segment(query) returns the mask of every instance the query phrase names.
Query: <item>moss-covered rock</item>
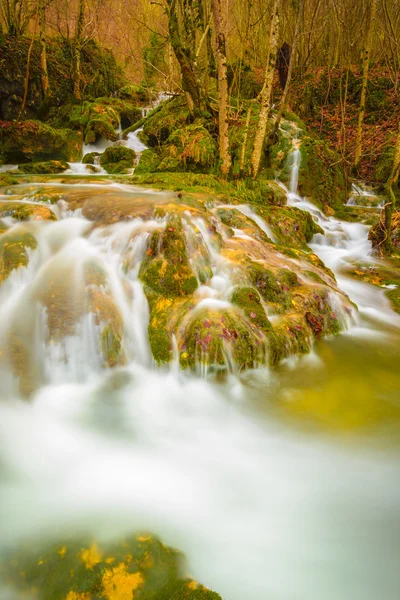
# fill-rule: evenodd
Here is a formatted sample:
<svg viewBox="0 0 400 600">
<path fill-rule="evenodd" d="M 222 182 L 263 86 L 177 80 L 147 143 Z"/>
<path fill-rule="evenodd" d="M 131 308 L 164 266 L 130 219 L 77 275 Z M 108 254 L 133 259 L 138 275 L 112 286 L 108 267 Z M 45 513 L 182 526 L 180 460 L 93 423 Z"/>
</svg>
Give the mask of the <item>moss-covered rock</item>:
<svg viewBox="0 0 400 600">
<path fill-rule="evenodd" d="M 0 570 L 4 582 L 15 589 L 22 597 L 34 590 L 36 600 L 87 600 L 95 598 L 99 600 L 129 600 L 136 597 L 145 600 L 159 600 L 164 597 L 176 600 L 221 600 L 219 595 L 187 577 L 187 566 L 183 555 L 178 551 L 164 545 L 155 537 L 145 534 L 130 536 L 119 543 L 105 542 L 97 542 L 90 540 L 67 539 L 62 543 L 51 546 L 42 544 L 28 545 L 14 552 L 3 561 Z"/>
<path fill-rule="evenodd" d="M 133 167 L 135 162 L 136 154 L 133 150 L 123 146 L 113 146 L 108 148 L 107 148 L 100 158 L 100 164 L 109 174 L 124 173 Z"/>
<path fill-rule="evenodd" d="M 210 134 L 201 123 L 197 122 L 177 129 L 170 134 L 164 148 L 164 158 L 175 160 L 180 167 L 180 170 L 197 170 L 202 171 L 209 170 L 215 163 L 217 155 L 217 144 Z M 169 170 L 167 162 L 163 161 L 158 167 L 158 170 Z M 178 170 L 176 167 L 171 170 Z"/>
<path fill-rule="evenodd" d="M 0 236 L 0 284 L 9 277 L 10 273 L 16 269 L 27 266 L 29 261 L 29 250 L 34 250 L 37 246 L 37 242 L 33 235 L 21 228 L 13 231 L 2 233 Z"/>
<path fill-rule="evenodd" d="M 188 123 L 189 113 L 186 100 L 183 96 L 179 96 L 168 100 L 161 105 L 158 110 L 153 111 L 146 119 L 143 124 L 143 132 L 145 136 L 144 143 L 150 147 L 161 146 L 175 130 L 180 128 Z"/>
<path fill-rule="evenodd" d="M 47 124 L 36 121 L 19 121 L 17 122 L 2 122 L 0 129 L 0 159 L 7 163 L 38 162 L 52 160 L 76 162 L 81 157 L 82 137 L 80 133 L 67 129 L 55 129 Z"/>
<path fill-rule="evenodd" d="M 101 153 L 95 152 L 89 152 L 91 153 L 86 153 L 82 159 L 82 163 L 85 164 L 95 165 L 95 159 L 101 156 Z"/>
<path fill-rule="evenodd" d="M 166 298 L 189 295 L 194 292 L 198 285 L 197 280 L 190 266 L 186 250 L 186 245 L 181 218 L 176 215 L 169 217 L 164 231 L 156 231 L 152 234 L 146 258 L 143 262 L 140 270 L 139 277 L 150 289 Z"/>
<path fill-rule="evenodd" d="M 138 164 L 135 168 L 135 175 L 146 173 L 151 173 L 157 171 L 157 167 L 160 165 L 161 160 L 157 153 L 150 149 L 145 149 L 140 155 L 140 159 Z"/>
<path fill-rule="evenodd" d="M 55 174 L 63 172 L 69 169 L 69 164 L 64 161 L 60 161 L 53 160 L 45 162 L 40 162 L 26 163 L 19 166 L 19 171 L 30 174 Z"/>
<path fill-rule="evenodd" d="M 40 204 L 17 202 L 8 202 L 0 202 L 0 218 L 3 217 L 10 216 L 18 221 L 41 220 L 57 220 L 57 218 L 53 211 L 49 208 Z"/>
</svg>

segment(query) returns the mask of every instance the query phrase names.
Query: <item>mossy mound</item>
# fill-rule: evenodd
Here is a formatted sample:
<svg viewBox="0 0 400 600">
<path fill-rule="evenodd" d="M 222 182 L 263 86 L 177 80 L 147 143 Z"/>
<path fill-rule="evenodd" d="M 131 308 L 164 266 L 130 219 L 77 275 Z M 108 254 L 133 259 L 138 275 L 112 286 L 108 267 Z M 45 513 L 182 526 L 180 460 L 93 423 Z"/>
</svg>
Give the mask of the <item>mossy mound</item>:
<svg viewBox="0 0 400 600">
<path fill-rule="evenodd" d="M 62 107 L 56 111 L 53 111 L 51 122 L 59 126 L 68 127 L 82 131 L 85 144 L 92 144 L 102 138 L 115 142 L 118 138 L 116 131 L 119 125 L 125 128 L 138 120 L 141 116 L 141 110 L 134 105 L 131 101 L 117 98 L 98 98 L 93 101 L 84 101 L 81 105 L 71 104 Z"/>
<path fill-rule="evenodd" d="M 161 161 L 161 159 L 156 152 L 150 149 L 145 149 L 140 155 L 140 159 L 138 164 L 135 168 L 135 175 L 147 173 L 151 173 L 156 171 Z"/>
<path fill-rule="evenodd" d="M 101 153 L 95 152 L 89 152 L 91 153 L 86 153 L 82 159 L 82 163 L 85 164 L 87 164 L 94 165 L 95 161 L 95 159 L 101 156 Z"/>
<path fill-rule="evenodd" d="M 6 163 L 14 163 L 37 162 L 54 160 L 72 162 L 78 161 L 81 155 L 82 137 L 80 133 L 67 129 L 56 129 L 44 123 L 37 121 L 19 121 L 17 122 L 2 122 L 0 129 L 0 160 Z"/>
<path fill-rule="evenodd" d="M 305 130 L 299 128 L 299 123 L 304 127 L 302 122 L 283 120 L 278 135 L 278 141 L 268 147 L 268 174 L 278 174 L 282 181 L 289 185 L 290 177 L 290 170 L 293 159 L 293 152 L 296 148 L 300 148 L 300 164 L 298 180 L 299 195 L 306 197 L 320 207 L 329 206 L 333 208 L 338 208 L 347 202 L 348 196 L 348 187 L 339 156 L 329 148 L 327 142 L 310 134 Z"/>
<path fill-rule="evenodd" d="M 327 143 L 320 139 L 314 138 L 310 136 L 304 136 L 300 145 L 301 159 L 299 174 L 299 191 L 301 195 L 306 197 L 313 202 L 317 204 L 328 205 L 334 208 L 346 203 L 348 195 L 348 191 L 347 186 L 338 156 L 328 147 Z"/>
<path fill-rule="evenodd" d="M 100 158 L 100 165 L 110 174 L 125 173 L 135 165 L 136 153 L 132 150 L 123 146 L 112 146 L 114 147 L 107 148 Z"/>
<path fill-rule="evenodd" d="M 196 278 L 190 266 L 186 249 L 186 243 L 181 218 L 175 215 L 168 218 L 164 231 L 156 231 L 152 234 L 146 258 L 142 264 L 139 275 L 144 284 L 156 293 L 168 298 L 183 296 L 193 293 L 198 286 Z"/>
<path fill-rule="evenodd" d="M 3 217 L 10 216 L 18 221 L 41 220 L 57 220 L 57 218 L 53 211 L 49 208 L 40 204 L 17 202 L 0 202 L 0 218 Z"/>
<path fill-rule="evenodd" d="M 51 160 L 46 162 L 40 162 L 26 163 L 19 166 L 19 171 L 29 174 L 54 174 L 63 172 L 69 169 L 69 164 L 64 161 Z"/>
<path fill-rule="evenodd" d="M 198 121 L 194 123 L 178 129 L 171 133 L 167 140 L 162 153 L 163 159 L 156 169 L 159 171 L 180 171 L 193 170 L 202 172 L 208 170 L 215 165 L 217 154 L 217 144 L 208 131 Z"/>
<path fill-rule="evenodd" d="M 383 252 L 383 243 L 386 239 L 386 232 L 379 219 L 378 222 L 370 229 L 368 237 L 371 242 L 374 249 L 378 252 Z M 400 252 L 400 211 L 398 211 L 393 213 L 392 220 L 392 226 L 391 237 L 393 248 L 399 252 Z"/>
<path fill-rule="evenodd" d="M 185 125 L 189 123 L 189 112 L 185 98 L 180 96 L 166 101 L 157 109 L 152 112 L 145 120 L 143 124 L 143 141 L 150 147 L 160 147 L 176 129 L 180 129 Z"/>
<path fill-rule="evenodd" d="M 166 546 L 153 536 L 143 534 L 127 538 L 120 543 L 104 542 L 98 543 L 88 540 L 67 539 L 65 543 L 47 547 L 42 544 L 26 546 L 10 555 L 2 564 L 0 570 L 4 583 L 14 588 L 23 596 L 34 591 L 36 600 L 87 600 L 95 598 L 99 600 L 128 600 L 134 598 L 145 600 L 160 600 L 167 597 L 176 600 L 221 600 L 219 595 L 187 577 L 187 569 L 184 557 L 179 551 Z"/>
<path fill-rule="evenodd" d="M 34 250 L 37 246 L 36 240 L 32 234 L 22 228 L 8 232 L 0 229 L 0 284 L 9 277 L 12 271 L 21 267 L 27 267 L 29 260 L 29 250 Z"/>
</svg>

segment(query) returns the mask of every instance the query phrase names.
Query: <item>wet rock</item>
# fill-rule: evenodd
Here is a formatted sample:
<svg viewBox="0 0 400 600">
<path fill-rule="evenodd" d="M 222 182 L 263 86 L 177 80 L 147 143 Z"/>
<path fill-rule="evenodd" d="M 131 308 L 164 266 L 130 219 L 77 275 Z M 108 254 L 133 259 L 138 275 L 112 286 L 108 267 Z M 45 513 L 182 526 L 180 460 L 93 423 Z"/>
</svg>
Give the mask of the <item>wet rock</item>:
<svg viewBox="0 0 400 600">
<path fill-rule="evenodd" d="M 129 600 L 136 597 L 145 600 L 157 600 L 163 598 L 172 598 L 182 600 L 221 600 L 220 596 L 188 577 L 184 556 L 178 551 L 163 544 L 156 538 L 147 534 L 131 536 L 118 543 L 89 540 L 67 539 L 63 542 L 53 546 L 33 543 L 27 545 L 7 557 L 2 563 L 0 571 L 2 581 L 24 597 L 33 592 L 37 600 Z"/>
<path fill-rule="evenodd" d="M 49 208 L 40 204 L 19 202 L 0 202 L 0 218 L 3 217 L 9 216 L 19 221 L 40 220 L 48 220 L 52 221 L 57 220 L 55 213 Z"/>
<path fill-rule="evenodd" d="M 33 161 L 38 162 L 52 160 L 75 162 L 81 157 L 82 137 L 80 133 L 69 129 L 56 129 L 39 121 L 20 121 L 16 122 L 2 122 L 0 129 L 0 158 L 3 162 L 13 164 Z"/>
<path fill-rule="evenodd" d="M 37 242 L 34 236 L 30 233 L 22 228 L 7 232 L 7 231 L 0 236 L 0 284 L 6 279 L 7 279 L 12 271 L 21 267 L 27 267 L 29 260 L 29 250 L 34 250 L 37 246 Z"/>
<path fill-rule="evenodd" d="M 114 146 L 106 149 L 100 158 L 100 164 L 109 174 L 124 173 L 133 167 L 135 162 L 136 154 L 133 150 L 123 146 Z"/>
<path fill-rule="evenodd" d="M 62 161 L 50 160 L 52 161 L 41 162 L 37 162 L 27 163 L 19 165 L 19 171 L 29 174 L 54 174 L 63 172 L 69 169 L 69 165 L 66 161 Z"/>
</svg>

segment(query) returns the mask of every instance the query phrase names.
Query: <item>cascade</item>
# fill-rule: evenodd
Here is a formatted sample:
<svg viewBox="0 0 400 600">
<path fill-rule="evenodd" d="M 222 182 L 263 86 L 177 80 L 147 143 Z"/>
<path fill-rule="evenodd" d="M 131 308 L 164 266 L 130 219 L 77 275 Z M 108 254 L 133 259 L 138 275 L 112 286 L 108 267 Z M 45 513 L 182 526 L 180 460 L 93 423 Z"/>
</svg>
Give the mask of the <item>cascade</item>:
<svg viewBox="0 0 400 600">
<path fill-rule="evenodd" d="M 328 420 L 330 401 L 335 415 L 346 407 L 365 407 L 366 421 L 372 421 L 380 406 L 394 408 L 399 383 L 398 364 L 399 321 L 379 290 L 348 278 L 344 270 L 355 260 L 373 261 L 366 227 L 325 216 L 318 208 L 297 194 L 301 153 L 294 147 L 287 203 L 309 213 L 321 228 L 309 246 L 335 272 L 338 286 L 324 271 L 279 252 L 274 242 L 273 227 L 247 204 L 215 204 L 205 207 L 179 204 L 175 194 L 142 190 L 128 185 L 91 183 L 65 184 L 55 182 L 13 186 L 0 202 L 35 208 L 34 218 L 20 222 L 10 214 L 1 219 L 7 235 L 25 243 L 26 260 L 0 283 L 0 559 L 16 544 L 54 542 L 72 533 L 87 533 L 99 539 L 115 539 L 132 531 L 151 531 L 186 554 L 192 574 L 227 600 L 278 598 L 286 599 L 398 600 L 398 566 L 394 559 L 399 531 L 400 472 L 397 450 L 325 436 L 307 426 L 306 431 L 281 417 L 276 405 L 288 410 L 303 396 L 308 407 L 316 396 L 322 408 L 322 423 Z M 233 292 L 251 284 L 249 256 L 262 268 L 265 255 L 278 272 L 293 271 L 314 296 L 319 286 L 307 279 L 307 273 L 321 277 L 328 291 L 330 307 L 348 333 L 318 343 L 313 353 L 300 359 L 287 357 L 276 371 L 268 370 L 262 343 L 251 367 L 241 372 L 236 368 L 228 324 L 221 330 L 226 372 L 213 377 L 210 366 L 205 361 L 208 333 L 200 339 L 197 369 L 181 370 L 182 339 L 199 316 L 207 333 L 212 319 L 228 318 L 231 313 L 247 327 L 235 332 L 238 338 L 250 338 L 253 310 L 234 309 Z M 159 246 L 165 238 L 173 248 L 181 241 L 173 212 L 180 216 L 188 262 L 180 252 L 174 263 L 193 272 L 197 287 L 192 293 L 174 300 L 147 288 L 142 267 L 157 264 Z M 162 313 L 153 308 L 168 305 L 170 324 L 179 319 L 171 337 L 172 365 L 155 366 L 147 328 L 162 329 Z M 260 305 L 274 327 L 286 316 L 274 310 L 274 302 L 261 299 Z M 154 287 L 163 284 L 173 257 L 153 274 Z M 0 598 L 19 598 L 7 581 L 0 582 Z M 358 317 L 351 313 L 346 294 L 358 305 Z M 58 220 L 35 218 L 50 210 Z M 339 380 L 347 392 L 341 405 Z M 42 200 L 53 193 L 54 205 Z M 377 387 L 371 396 L 368 385 Z"/>
</svg>

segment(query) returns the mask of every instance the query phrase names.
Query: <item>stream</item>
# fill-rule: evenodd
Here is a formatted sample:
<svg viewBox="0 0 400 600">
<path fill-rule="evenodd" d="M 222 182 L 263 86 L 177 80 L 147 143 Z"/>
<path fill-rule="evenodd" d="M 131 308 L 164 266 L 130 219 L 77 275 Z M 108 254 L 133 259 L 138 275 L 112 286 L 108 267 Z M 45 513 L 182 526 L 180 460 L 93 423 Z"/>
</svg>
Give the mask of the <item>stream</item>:
<svg viewBox="0 0 400 600">
<path fill-rule="evenodd" d="M 300 155 L 294 149 L 288 203 L 312 214 L 325 232 L 313 238 L 311 248 L 334 272 L 340 287 L 358 307 L 343 334 L 318 341 L 309 356 L 288 358 L 273 371 L 264 366 L 241 374 L 230 373 L 223 379 L 184 373 L 174 363 L 169 370 L 154 367 L 147 338 L 148 306 L 138 276 L 149 232 L 160 224 L 149 220 L 115 224 L 106 232 L 100 228 L 88 233 L 88 222 L 79 211 L 68 211 L 62 201 L 52 207 L 59 221 L 28 223 L 39 243 L 27 268 L 19 268 L 0 288 L 0 349 L 11 327 L 30 328 L 40 384 L 30 403 L 20 397 L 16 383 L 0 353 L 0 554 L 28 539 L 55 541 L 72 532 L 114 539 L 133 531 L 151 531 L 186 554 L 192 575 L 227 600 L 398 600 L 400 585 L 399 557 L 400 503 L 399 424 L 392 417 L 400 401 L 400 317 L 392 311 L 383 291 L 350 278 L 345 270 L 355 260 L 373 264 L 367 226 L 330 219 L 296 192 Z M 103 368 L 94 339 L 95 323 L 86 315 L 77 332 L 60 343 L 47 344 L 45 315 L 29 300 L 55 273 L 72 273 L 68 285 L 79 294 L 79 278 L 84 260 L 94 258 L 102 264 L 109 277 L 112 295 L 122 314 L 128 364 L 115 370 Z M 212 256 L 214 273 L 211 287 L 203 289 L 205 303 L 225 302 L 230 276 L 219 256 Z M 128 278 L 121 277 L 120 260 L 134 227 L 139 233 L 129 247 L 132 270 Z M 71 179 L 71 183 L 57 184 L 61 189 L 75 186 L 84 194 L 86 183 Z M 6 200 L 30 196 L 27 190 L 16 189 Z M 103 182 L 121 195 L 131 187 Z M 237 209 L 260 223 L 245 204 Z M 122 292 L 128 287 L 132 291 L 130 304 Z M 138 190 L 143 197 L 164 193 Z M 0 598 L 19 598 L 3 590 Z M 20 226 L 8 218 L 9 227 Z"/>
</svg>

